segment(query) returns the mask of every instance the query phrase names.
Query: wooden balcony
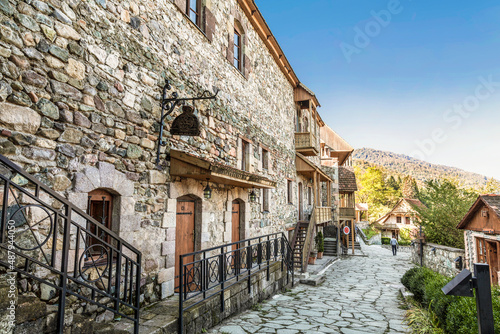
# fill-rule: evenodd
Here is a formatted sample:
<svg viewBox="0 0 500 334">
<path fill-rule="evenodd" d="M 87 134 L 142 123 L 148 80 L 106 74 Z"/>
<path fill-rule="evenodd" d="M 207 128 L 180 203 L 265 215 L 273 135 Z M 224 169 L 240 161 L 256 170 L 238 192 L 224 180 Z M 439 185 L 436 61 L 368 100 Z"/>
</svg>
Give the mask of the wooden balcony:
<svg viewBox="0 0 500 334">
<path fill-rule="evenodd" d="M 315 222 L 316 224 L 320 224 L 332 221 L 332 216 L 331 207 L 316 207 L 315 210 Z"/>
<path fill-rule="evenodd" d="M 300 153 L 305 156 L 317 156 L 320 151 L 319 146 L 317 142 L 316 136 L 310 132 L 305 132 L 301 133 L 295 133 L 295 143 L 296 151 Z"/>
<path fill-rule="evenodd" d="M 355 217 L 355 209 L 353 206 L 352 208 L 348 207 L 345 208 L 341 206 L 339 215 L 340 219 L 344 219 L 345 218 L 350 219 L 350 218 L 354 219 Z"/>
</svg>

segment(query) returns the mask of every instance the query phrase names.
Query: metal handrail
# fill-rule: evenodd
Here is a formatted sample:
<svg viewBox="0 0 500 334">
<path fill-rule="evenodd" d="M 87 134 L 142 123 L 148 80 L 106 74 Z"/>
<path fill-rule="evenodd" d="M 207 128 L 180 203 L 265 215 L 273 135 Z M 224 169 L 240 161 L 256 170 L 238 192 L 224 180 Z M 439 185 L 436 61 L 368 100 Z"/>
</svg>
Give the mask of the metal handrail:
<svg viewBox="0 0 500 334">
<path fill-rule="evenodd" d="M 139 323 L 141 260 L 141 253 L 117 235 L 50 188 L 5 157 L 0 155 L 0 196 L 1 203 L 0 220 L 0 247 L 6 250 L 5 254 L 11 254 L 17 260 L 12 262 L 10 257 L 0 259 L 0 265 L 6 267 L 8 271 L 13 271 L 55 288 L 59 293 L 57 332 L 64 333 L 64 316 L 67 296 L 71 295 L 85 301 L 99 306 L 134 322 L 134 334 L 139 332 Z M 37 276 L 31 265 L 43 267 L 57 277 L 57 284 L 47 278 Z M 105 297 L 110 299 L 105 303 L 98 302 Z M 112 301 L 113 307 L 108 306 Z"/>
<path fill-rule="evenodd" d="M 281 271 L 286 269 L 288 285 L 291 273 L 293 287 L 294 274 L 293 251 L 284 233 L 281 232 L 248 239 L 179 256 L 179 333 L 183 333 L 183 316 L 184 312 L 212 297 L 219 295 L 221 304 L 221 312 L 225 311 L 224 291 L 243 280 L 247 280 L 247 287 L 249 294 L 251 287 L 251 277 L 265 269 L 268 281 L 270 277 L 270 266 L 281 260 Z M 192 304 L 185 306 L 186 302 L 197 298 Z"/>
</svg>

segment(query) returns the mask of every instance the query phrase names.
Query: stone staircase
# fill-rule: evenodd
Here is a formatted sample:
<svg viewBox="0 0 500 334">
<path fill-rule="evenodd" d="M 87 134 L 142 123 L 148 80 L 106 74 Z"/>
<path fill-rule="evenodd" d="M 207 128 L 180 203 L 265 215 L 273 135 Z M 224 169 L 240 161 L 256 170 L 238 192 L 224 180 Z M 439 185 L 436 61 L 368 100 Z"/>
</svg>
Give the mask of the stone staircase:
<svg viewBox="0 0 500 334">
<path fill-rule="evenodd" d="M 334 238 L 325 238 L 324 241 L 324 255 L 327 256 L 337 256 L 337 240 Z"/>
<path fill-rule="evenodd" d="M 309 222 L 306 222 L 300 221 L 296 224 L 298 224 L 298 228 L 296 229 L 296 233 L 293 251 L 293 257 L 294 267 L 297 269 L 301 268 L 302 270 L 302 259 L 304 244 L 306 239 Z"/>
</svg>

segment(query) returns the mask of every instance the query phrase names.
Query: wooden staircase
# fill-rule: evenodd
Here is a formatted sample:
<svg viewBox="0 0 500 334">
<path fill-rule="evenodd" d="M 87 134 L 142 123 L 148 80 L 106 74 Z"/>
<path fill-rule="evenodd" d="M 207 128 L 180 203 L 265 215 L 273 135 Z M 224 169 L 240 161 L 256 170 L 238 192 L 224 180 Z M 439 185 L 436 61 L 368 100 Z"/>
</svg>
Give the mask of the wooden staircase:
<svg viewBox="0 0 500 334">
<path fill-rule="evenodd" d="M 293 256 L 294 268 L 300 268 L 301 271 L 303 271 L 303 266 L 302 262 L 304 249 L 305 239 L 306 241 L 308 227 L 310 223 L 307 221 L 299 221 L 297 224 L 294 237 L 293 250 Z"/>
</svg>

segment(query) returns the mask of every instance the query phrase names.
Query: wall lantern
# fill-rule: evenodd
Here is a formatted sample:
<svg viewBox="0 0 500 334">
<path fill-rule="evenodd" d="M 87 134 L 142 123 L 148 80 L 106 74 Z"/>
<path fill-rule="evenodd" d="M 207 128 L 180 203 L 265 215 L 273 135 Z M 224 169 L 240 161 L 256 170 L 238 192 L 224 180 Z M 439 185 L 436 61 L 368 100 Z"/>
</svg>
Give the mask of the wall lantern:
<svg viewBox="0 0 500 334">
<path fill-rule="evenodd" d="M 209 199 L 211 198 L 212 194 L 212 190 L 209 186 L 209 180 L 207 177 L 207 185 L 203 191 L 204 195 L 204 198 L 208 200 Z"/>
<path fill-rule="evenodd" d="M 256 202 L 257 197 L 254 190 L 252 188 L 252 190 L 249 196 L 250 200 L 250 202 L 254 203 L 255 202 Z"/>
<path fill-rule="evenodd" d="M 163 89 L 161 105 L 161 114 L 159 122 L 160 128 L 158 139 L 156 165 L 157 169 L 162 169 L 160 165 L 160 160 L 161 146 L 166 146 L 167 143 L 163 140 L 164 122 L 166 117 L 172 113 L 177 105 L 182 105 L 186 101 L 192 101 L 194 107 L 188 106 L 183 106 L 183 113 L 174 120 L 170 132 L 173 135 L 198 136 L 200 135 L 199 121 L 195 115 L 193 114 L 195 101 L 200 100 L 206 100 L 215 99 L 218 93 L 218 89 L 215 95 L 211 95 L 207 90 L 197 97 L 193 98 L 180 98 L 177 92 L 172 92 L 169 98 L 166 93 L 171 89 L 171 85 L 167 79 Z"/>
</svg>

